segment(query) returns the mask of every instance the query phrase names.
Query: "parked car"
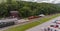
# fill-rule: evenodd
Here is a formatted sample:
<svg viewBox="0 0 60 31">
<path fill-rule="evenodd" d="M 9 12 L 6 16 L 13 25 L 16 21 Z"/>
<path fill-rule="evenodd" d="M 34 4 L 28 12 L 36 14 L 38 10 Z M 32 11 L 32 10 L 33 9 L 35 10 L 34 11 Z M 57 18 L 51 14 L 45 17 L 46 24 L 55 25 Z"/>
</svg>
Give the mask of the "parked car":
<svg viewBox="0 0 60 31">
<path fill-rule="evenodd" d="M 42 29 L 44 31 L 60 31 L 59 26 L 60 25 L 51 25 Z"/>
<path fill-rule="evenodd" d="M 50 25 L 50 27 L 58 28 L 60 26 L 58 25 Z"/>
<path fill-rule="evenodd" d="M 57 28 L 50 27 L 46 29 L 48 30 L 46 31 L 59 31 L 59 29 Z"/>
<path fill-rule="evenodd" d="M 60 24 L 60 20 L 56 20 L 52 23 Z"/>
<path fill-rule="evenodd" d="M 41 31 L 60 31 L 60 29 L 51 27 L 48 27 L 41 29 Z"/>
</svg>

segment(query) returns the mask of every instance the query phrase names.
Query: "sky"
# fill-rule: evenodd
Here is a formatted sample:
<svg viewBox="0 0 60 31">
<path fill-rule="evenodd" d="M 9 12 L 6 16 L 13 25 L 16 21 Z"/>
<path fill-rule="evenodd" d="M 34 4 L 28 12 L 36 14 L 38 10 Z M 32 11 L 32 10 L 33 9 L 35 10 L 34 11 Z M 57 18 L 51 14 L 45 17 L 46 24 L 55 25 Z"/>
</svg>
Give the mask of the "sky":
<svg viewBox="0 0 60 31">
<path fill-rule="evenodd" d="M 28 1 L 39 2 L 37 3 L 42 2 L 53 3 L 60 3 L 60 0 L 26 0 L 24 1 Z"/>
</svg>

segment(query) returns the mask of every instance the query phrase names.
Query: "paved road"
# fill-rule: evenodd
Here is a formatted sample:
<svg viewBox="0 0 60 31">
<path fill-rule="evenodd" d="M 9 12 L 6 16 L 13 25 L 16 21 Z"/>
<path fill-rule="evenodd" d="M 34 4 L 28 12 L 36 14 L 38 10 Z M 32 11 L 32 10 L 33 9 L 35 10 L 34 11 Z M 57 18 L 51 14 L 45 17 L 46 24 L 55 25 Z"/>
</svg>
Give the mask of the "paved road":
<svg viewBox="0 0 60 31">
<path fill-rule="evenodd" d="M 60 19 L 60 15 L 59 17 L 53 19 L 49 21 L 44 23 L 31 28 L 26 30 L 27 31 L 41 31 L 41 28 L 49 26 L 49 25 L 54 23 L 52 22 L 58 19 Z"/>
</svg>

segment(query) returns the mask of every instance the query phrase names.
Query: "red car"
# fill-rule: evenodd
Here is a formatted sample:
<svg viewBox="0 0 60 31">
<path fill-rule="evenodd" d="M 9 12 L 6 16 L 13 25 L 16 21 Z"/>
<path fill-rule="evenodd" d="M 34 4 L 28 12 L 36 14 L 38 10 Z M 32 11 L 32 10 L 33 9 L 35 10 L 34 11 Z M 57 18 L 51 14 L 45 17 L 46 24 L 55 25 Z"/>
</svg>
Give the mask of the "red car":
<svg viewBox="0 0 60 31">
<path fill-rule="evenodd" d="M 50 27 L 58 28 L 60 26 L 56 25 L 50 25 Z"/>
</svg>

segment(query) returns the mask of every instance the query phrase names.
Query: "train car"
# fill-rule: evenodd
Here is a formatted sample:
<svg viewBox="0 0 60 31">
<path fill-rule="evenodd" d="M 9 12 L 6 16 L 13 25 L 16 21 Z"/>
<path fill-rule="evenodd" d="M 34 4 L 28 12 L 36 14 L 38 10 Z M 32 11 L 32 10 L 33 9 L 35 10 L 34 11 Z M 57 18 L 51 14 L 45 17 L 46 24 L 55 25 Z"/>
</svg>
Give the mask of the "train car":
<svg viewBox="0 0 60 31">
<path fill-rule="evenodd" d="M 16 23 L 12 21 L 8 21 L 10 22 L 0 22 L 0 28 L 1 28 L 13 25 Z"/>
<path fill-rule="evenodd" d="M 6 19 L 4 20 L 0 20 L 0 28 L 6 27 L 9 26 L 15 25 L 15 21 L 17 20 L 13 19 Z"/>
</svg>

